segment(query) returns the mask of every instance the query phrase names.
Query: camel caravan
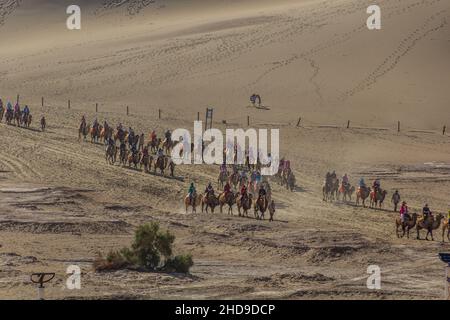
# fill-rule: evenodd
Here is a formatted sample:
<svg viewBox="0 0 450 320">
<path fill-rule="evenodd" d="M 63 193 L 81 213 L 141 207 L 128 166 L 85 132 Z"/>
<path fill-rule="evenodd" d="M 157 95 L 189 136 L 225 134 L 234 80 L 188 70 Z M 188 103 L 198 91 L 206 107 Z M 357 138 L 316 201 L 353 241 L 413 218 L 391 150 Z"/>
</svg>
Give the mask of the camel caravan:
<svg viewBox="0 0 450 320">
<path fill-rule="evenodd" d="M 212 184 L 210 182 L 203 193 L 197 193 L 194 183 L 191 183 L 187 195 L 184 200 L 186 214 L 191 207 L 193 213 L 197 213 L 197 207 L 201 205 L 201 212 L 209 212 L 214 213 L 217 206 L 223 214 L 224 206 L 229 215 L 233 215 L 233 206 L 236 205 L 239 217 L 243 216 L 248 217 L 250 210 L 253 210 L 254 217 L 258 220 L 264 220 L 267 211 L 269 214 L 269 221 L 273 221 L 275 210 L 275 202 L 272 198 L 272 190 L 270 184 L 267 179 L 263 178 L 257 170 L 253 171 L 247 179 L 246 170 L 240 171 L 236 165 L 231 165 L 233 171 L 229 172 L 227 167 L 224 163 L 220 168 L 218 179 L 218 187 L 224 190 L 217 195 Z"/>
<path fill-rule="evenodd" d="M 449 227 L 450 215 L 450 209 L 446 219 L 442 213 L 433 214 L 427 204 L 423 207 L 421 217 L 416 213 L 410 213 L 406 201 L 402 202 L 400 207 L 401 198 L 398 189 L 392 194 L 391 202 L 394 206 L 393 211 L 397 212 L 399 208 L 400 216 L 395 219 L 395 231 L 398 238 L 402 238 L 406 235 L 409 239 L 411 229 L 416 229 L 416 239 L 421 239 L 420 234 L 422 230 L 426 231 L 425 239 L 429 241 L 429 235 L 434 241 L 433 231 L 438 230 L 442 225 L 442 242 L 446 241 L 446 238 L 450 243 L 450 231 Z M 371 187 L 366 186 L 364 179 L 360 178 L 358 189 L 350 184 L 347 174 L 342 177 L 341 184 L 334 170 L 332 173 L 328 172 L 325 179 L 325 182 L 322 188 L 323 194 L 323 201 L 338 201 L 341 199 L 345 202 L 352 201 L 352 195 L 356 192 L 356 206 L 361 205 L 366 208 L 366 201 L 368 198 L 370 208 L 377 208 L 381 209 L 388 193 L 387 191 L 381 188 L 381 183 L 379 179 L 375 180 Z"/>
<path fill-rule="evenodd" d="M 343 175 L 341 183 L 336 174 L 334 170 L 331 174 L 329 171 L 326 175 L 325 181 L 322 187 L 323 201 L 338 201 L 351 202 L 356 191 L 356 204 L 357 206 L 361 204 L 366 208 L 366 202 L 368 199 L 370 208 L 382 208 L 384 202 L 387 195 L 387 191 L 382 189 L 380 183 L 379 179 L 375 180 L 371 188 L 367 186 L 363 178 L 360 179 L 358 189 L 350 183 L 347 174 Z"/>
<path fill-rule="evenodd" d="M 30 128 L 32 121 L 32 115 L 30 109 L 27 104 L 22 110 L 19 104 L 20 103 L 16 103 L 14 107 L 12 105 L 9 101 L 6 105 L 6 109 L 1 98 L 0 99 L 0 124 L 5 117 L 5 123 L 9 125 L 13 125 L 19 127 Z M 42 116 L 41 121 L 41 130 L 44 131 L 46 125 L 44 116 Z"/>
<path fill-rule="evenodd" d="M 176 143 L 172 142 L 170 129 L 166 131 L 164 140 L 158 138 L 155 131 L 150 132 L 149 142 L 145 143 L 145 134 L 136 134 L 132 128 L 126 129 L 120 123 L 115 130 L 106 120 L 102 126 L 95 118 L 91 127 L 87 122 L 84 115 L 79 126 L 78 135 L 79 141 L 88 141 L 89 138 L 91 143 L 102 143 L 105 147 L 105 159 L 108 164 L 113 165 L 117 163 L 122 166 L 135 169 L 144 170 L 145 173 L 149 173 L 153 170 L 154 175 L 158 172 L 161 176 L 165 176 L 166 172 L 169 171 L 170 177 L 175 177 L 175 165 L 170 156 L 172 150 Z"/>
<path fill-rule="evenodd" d="M 222 192 L 216 195 L 212 183 L 209 183 L 203 194 L 197 193 L 196 189 L 193 183 L 191 184 L 187 195 L 184 200 L 186 214 L 191 207 L 193 213 L 197 213 L 197 207 L 201 205 L 201 213 L 209 211 L 213 213 L 218 206 L 222 214 L 224 206 L 229 214 L 233 216 L 233 206 L 237 205 L 238 215 L 248 217 L 249 211 L 253 210 L 254 218 L 260 220 L 264 220 L 267 211 L 269 214 L 269 221 L 273 221 L 275 210 L 275 202 L 272 198 L 272 189 L 267 177 L 262 175 L 262 166 L 259 154 L 254 162 L 249 160 L 252 159 L 249 148 L 245 150 L 245 157 L 242 164 L 238 164 L 237 157 L 238 152 L 235 145 L 233 157 L 233 164 L 228 166 L 224 163 L 220 167 L 217 179 L 217 186 Z M 279 162 L 279 168 L 277 173 L 273 177 L 277 182 L 292 192 L 296 189 L 295 180 L 295 176 L 290 166 L 290 162 L 282 158 Z M 223 159 L 227 159 L 227 153 L 233 151 L 232 148 L 224 148 L 223 153 Z M 270 167 L 272 159 L 269 152 L 266 166 Z"/>
<path fill-rule="evenodd" d="M 212 183 L 209 183 L 203 194 L 198 193 L 193 183 L 191 184 L 187 195 L 184 200 L 186 214 L 191 207 L 193 213 L 197 213 L 197 207 L 201 205 L 201 212 L 209 212 L 213 213 L 218 206 L 222 214 L 225 206 L 228 214 L 233 215 L 233 206 L 236 204 L 239 218 L 242 216 L 249 217 L 249 211 L 253 211 L 255 219 L 264 220 L 267 211 L 269 214 L 269 221 L 273 221 L 274 216 L 276 209 L 275 202 L 272 198 L 272 188 L 266 176 L 261 175 L 261 163 L 257 160 L 255 164 L 250 164 L 248 157 L 248 152 L 246 152 L 246 161 L 242 166 L 235 163 L 229 166 L 223 163 L 220 167 L 217 180 L 217 187 L 223 191 L 216 195 Z M 294 175 L 290 167 L 286 167 L 286 162 L 282 159 L 279 170 L 278 175 L 273 177 L 277 180 L 283 177 L 291 183 L 296 180 L 289 177 Z"/>
</svg>

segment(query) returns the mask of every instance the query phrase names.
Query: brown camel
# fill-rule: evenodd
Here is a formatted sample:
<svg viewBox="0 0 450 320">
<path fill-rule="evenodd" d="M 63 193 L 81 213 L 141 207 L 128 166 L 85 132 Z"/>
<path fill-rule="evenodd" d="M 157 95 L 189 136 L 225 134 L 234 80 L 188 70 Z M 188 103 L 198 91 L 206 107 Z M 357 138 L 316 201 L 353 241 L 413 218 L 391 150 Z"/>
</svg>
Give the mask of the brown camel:
<svg viewBox="0 0 450 320">
<path fill-rule="evenodd" d="M 431 235 L 432 239 L 432 241 L 434 241 L 433 234 L 433 230 L 435 230 L 439 228 L 441 223 L 442 218 L 443 220 L 443 216 L 440 212 L 439 214 L 437 214 L 436 218 L 429 216 L 426 220 L 422 219 L 418 220 L 416 225 L 417 235 L 417 239 L 421 240 L 420 239 L 420 235 L 419 233 L 421 229 L 427 229 L 426 240 L 429 240 L 427 235 Z"/>
<path fill-rule="evenodd" d="M 397 217 L 396 220 L 395 225 L 396 223 L 396 234 L 398 238 L 400 238 L 399 231 L 399 227 L 401 227 L 403 232 L 401 236 L 402 238 L 405 236 L 405 232 L 407 234 L 407 238 L 409 238 L 410 230 L 414 228 L 416 224 L 417 220 L 417 213 L 413 213 L 411 218 L 407 219 L 406 218 L 404 222 L 402 222 L 400 217 Z"/>
<path fill-rule="evenodd" d="M 152 163 L 153 161 L 153 157 L 151 155 L 147 154 L 148 155 L 143 155 L 140 162 L 140 167 L 144 166 L 144 172 L 146 173 L 150 172 Z"/>
<path fill-rule="evenodd" d="M 189 195 L 186 196 L 184 200 L 186 211 L 187 214 L 188 212 L 188 208 L 191 207 L 192 207 L 192 213 L 196 213 L 197 206 L 201 203 L 202 199 L 202 195 L 200 194 L 193 194 L 192 201 L 190 199 Z"/>
<path fill-rule="evenodd" d="M 266 196 L 260 196 L 254 203 L 254 210 L 255 218 L 258 219 L 264 220 L 264 215 L 268 207 L 268 202 Z M 260 212 L 260 215 L 257 213 Z"/>
<path fill-rule="evenodd" d="M 376 193 L 374 189 L 371 193 L 370 191 L 370 207 L 373 208 L 379 206 L 380 210 L 387 194 L 387 190 L 383 190 L 379 189 Z"/>
<path fill-rule="evenodd" d="M 228 214 L 233 214 L 232 209 L 233 206 L 236 202 L 236 198 L 233 192 L 229 192 L 229 193 L 225 195 L 225 192 L 224 192 L 219 195 L 219 201 L 220 213 L 223 213 L 223 207 L 224 205 L 228 205 Z"/>
<path fill-rule="evenodd" d="M 234 189 L 236 189 L 239 183 L 240 177 L 238 173 L 239 172 L 233 172 L 230 176 L 228 180 L 228 181 L 230 185 L 233 185 Z"/>
<path fill-rule="evenodd" d="M 131 168 L 132 164 L 136 170 L 140 161 L 140 153 L 136 153 L 138 152 L 134 153 L 130 153 L 128 156 L 128 167 Z"/>
<path fill-rule="evenodd" d="M 371 191 L 370 187 L 362 187 L 364 188 L 359 187 L 357 192 L 356 205 L 359 205 L 359 201 L 361 200 L 364 208 L 366 207 L 365 202 L 366 200 L 369 196 Z"/>
<path fill-rule="evenodd" d="M 355 187 L 350 185 L 350 183 L 345 184 L 347 185 L 341 185 L 341 187 L 339 190 L 340 194 L 342 194 L 342 197 L 343 201 L 347 201 L 347 198 L 350 202 L 352 197 L 352 196 L 355 191 Z"/>
<path fill-rule="evenodd" d="M 236 201 L 236 203 L 238 208 L 239 216 L 241 216 L 241 207 L 243 211 L 243 212 L 247 217 L 248 215 L 248 210 L 251 209 L 252 201 L 252 195 L 251 193 L 246 195 L 248 196 L 244 198 L 241 195 Z"/>
<path fill-rule="evenodd" d="M 228 178 L 228 173 L 224 171 L 222 171 L 219 173 L 218 180 L 218 187 L 221 189 L 225 188 L 224 187 L 224 185 Z"/>
<path fill-rule="evenodd" d="M 202 198 L 202 213 L 203 213 L 205 209 L 206 213 L 208 213 L 208 207 L 211 208 L 211 212 L 214 213 L 215 206 L 216 207 L 219 203 L 219 201 L 217 197 L 213 194 L 205 194 Z"/>
<path fill-rule="evenodd" d="M 160 156 L 155 159 L 154 168 L 154 173 L 156 173 L 156 170 L 159 169 L 161 175 L 164 175 L 164 170 L 166 169 L 168 162 L 168 160 L 166 156 Z"/>
<path fill-rule="evenodd" d="M 450 231 L 449 224 L 450 218 L 449 220 L 445 220 L 443 223 L 442 232 L 442 241 L 445 242 L 445 232 L 447 232 L 447 237 L 450 243 Z"/>
</svg>

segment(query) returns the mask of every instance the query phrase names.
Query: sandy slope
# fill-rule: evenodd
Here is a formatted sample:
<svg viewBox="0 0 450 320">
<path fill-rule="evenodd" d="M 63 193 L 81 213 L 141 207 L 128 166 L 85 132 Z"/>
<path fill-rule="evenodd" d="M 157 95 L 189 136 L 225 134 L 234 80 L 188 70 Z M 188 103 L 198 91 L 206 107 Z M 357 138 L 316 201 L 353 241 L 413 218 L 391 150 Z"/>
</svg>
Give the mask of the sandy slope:
<svg viewBox="0 0 450 320">
<path fill-rule="evenodd" d="M 415 211 L 428 201 L 436 211 L 444 211 L 448 205 L 449 169 L 449 139 L 435 132 L 418 132 L 413 129 L 441 129 L 448 114 L 448 51 L 450 44 L 448 20 L 450 6 L 447 0 L 378 1 L 383 8 L 383 31 L 370 33 L 364 26 L 368 1 L 231 1 L 157 1 L 134 14 L 138 0 L 115 9 L 102 9 L 100 1 L 87 5 L 82 31 L 73 34 L 64 29 L 64 2 L 24 1 L 14 10 L 8 10 L 0 30 L 0 97 L 13 100 L 19 91 L 23 102 L 31 105 L 36 120 L 45 113 L 50 127 L 45 133 L 0 124 L 0 161 L 0 298 L 33 298 L 36 292 L 27 279 L 30 272 L 40 270 L 57 271 L 58 277 L 49 290 L 50 298 L 215 298 L 442 298 L 442 265 L 436 257 L 437 252 L 450 249 L 448 244 L 395 238 L 393 212 L 365 209 L 341 203 L 323 203 L 320 192 L 324 174 L 330 168 L 349 173 L 354 183 L 362 175 L 368 179 L 381 176 L 390 196 L 397 187 Z M 218 127 L 222 118 L 235 125 L 245 125 L 247 113 L 256 127 L 271 123 L 281 129 L 281 149 L 294 163 L 300 188 L 292 194 L 275 185 L 274 197 L 278 205 L 275 223 L 219 214 L 184 214 L 181 201 L 191 180 L 202 186 L 216 177 L 217 167 L 178 167 L 176 180 L 105 164 L 102 146 L 78 142 L 76 131 L 81 113 L 114 123 L 123 122 L 145 132 L 181 127 L 192 128 L 192 119 L 208 105 L 215 105 Z M 156 219 L 176 233 L 178 249 L 192 252 L 196 263 L 189 277 L 123 271 L 110 274 L 93 274 L 91 264 L 97 252 L 129 245 L 135 226 Z M 79 263 L 83 270 L 83 290 L 75 292 L 63 289 L 66 265 Z M 371 264 L 379 264 L 383 272 L 382 291 L 375 292 L 365 289 L 366 267 Z M 244 109 L 252 92 L 260 92 L 270 111 Z M 402 132 L 398 134 L 394 129 L 398 119 L 402 120 Z M 360 128 L 343 129 L 347 119 Z M 163 120 L 156 120 L 157 108 L 163 109 Z M 94 103 L 100 103 L 100 114 L 93 114 Z M 123 108 L 129 104 L 132 114 L 127 118 Z M 40 96 L 46 97 L 46 107 L 40 108 Z M 303 128 L 293 127 L 301 115 Z M 339 128 L 319 127 L 323 124 L 339 124 Z M 71 98 L 72 110 L 66 110 L 66 100 Z M 390 130 L 374 130 L 367 127 L 384 127 Z M 434 237 L 440 242 L 440 229 Z M 39 14 L 43 19 L 29 19 Z"/>
</svg>

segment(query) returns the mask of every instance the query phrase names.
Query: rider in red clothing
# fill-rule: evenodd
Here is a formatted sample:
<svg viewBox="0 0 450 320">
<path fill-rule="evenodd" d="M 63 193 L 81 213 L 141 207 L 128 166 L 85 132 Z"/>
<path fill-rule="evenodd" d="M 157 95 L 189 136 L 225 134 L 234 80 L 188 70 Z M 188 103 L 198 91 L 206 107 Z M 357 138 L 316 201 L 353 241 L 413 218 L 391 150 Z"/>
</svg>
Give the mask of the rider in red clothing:
<svg viewBox="0 0 450 320">
<path fill-rule="evenodd" d="M 224 193 L 226 197 L 231 191 L 231 187 L 229 183 L 227 182 L 224 188 Z"/>
</svg>

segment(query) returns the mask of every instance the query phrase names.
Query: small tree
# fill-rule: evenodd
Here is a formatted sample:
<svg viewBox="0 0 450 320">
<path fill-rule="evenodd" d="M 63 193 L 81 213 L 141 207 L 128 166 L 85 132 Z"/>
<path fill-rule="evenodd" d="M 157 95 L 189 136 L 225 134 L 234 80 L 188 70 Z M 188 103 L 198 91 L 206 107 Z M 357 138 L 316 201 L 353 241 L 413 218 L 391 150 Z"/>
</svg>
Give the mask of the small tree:
<svg viewBox="0 0 450 320">
<path fill-rule="evenodd" d="M 139 226 L 135 234 L 135 239 L 132 245 L 132 251 L 136 258 L 139 265 L 147 269 L 155 270 L 159 267 L 161 260 L 161 255 L 166 261 L 172 254 L 172 246 L 175 239 L 175 236 L 168 231 L 162 232 L 159 228 L 159 224 L 155 222 L 150 222 L 152 223 Z"/>
<path fill-rule="evenodd" d="M 141 267 L 147 270 L 163 270 L 169 272 L 173 272 L 188 273 L 193 264 L 193 260 L 190 254 L 172 257 L 172 247 L 176 237 L 168 231 L 161 231 L 158 222 L 151 222 L 150 224 L 146 224 L 139 226 L 135 233 L 135 237 L 133 242 L 131 248 L 124 248 L 119 251 L 110 251 L 105 260 L 100 257 L 94 264 L 94 268 L 98 271 L 115 270 L 133 266 Z"/>
</svg>

